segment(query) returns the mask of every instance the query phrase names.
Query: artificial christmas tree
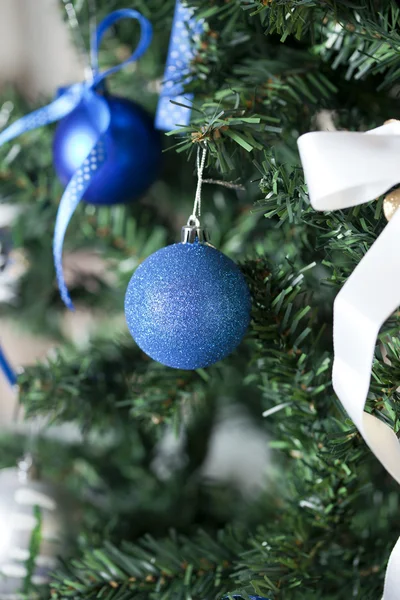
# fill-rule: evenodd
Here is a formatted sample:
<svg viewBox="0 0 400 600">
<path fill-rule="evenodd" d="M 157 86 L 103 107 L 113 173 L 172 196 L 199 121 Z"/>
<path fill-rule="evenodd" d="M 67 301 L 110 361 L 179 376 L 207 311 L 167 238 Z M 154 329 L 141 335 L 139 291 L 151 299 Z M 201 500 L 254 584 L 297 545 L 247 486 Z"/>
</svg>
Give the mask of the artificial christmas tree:
<svg viewBox="0 0 400 600">
<path fill-rule="evenodd" d="M 364 0 L 356 4 L 343 0 L 212 1 L 189 0 L 203 28 L 194 38 L 190 75 L 184 74 L 185 93 L 194 95 L 191 122 L 164 136 L 164 171 L 142 201 L 128 206 L 96 207 L 81 204 L 71 222 L 65 242 L 66 252 L 89 247 L 101 255 L 112 278 L 76 277 L 69 287 L 75 303 L 116 318 L 112 323 L 101 322 L 93 339 L 81 348 L 66 343 L 61 326 L 65 310 L 57 294 L 49 245 L 61 190 L 52 173 L 50 148 L 51 130 L 31 131 L 14 146 L 0 149 L 0 197 L 22 208 L 12 231 L 14 248 L 24 248 L 26 267 L 12 304 L 1 304 L 1 317 L 18 321 L 19 327 L 58 337 L 61 349 L 44 363 L 27 369 L 18 377 L 20 401 L 29 420 L 44 416 L 46 423 L 29 443 L 45 477 L 75 496 L 82 515 L 74 546 L 56 569 L 44 597 L 81 599 L 171 599 L 218 600 L 227 596 L 258 596 L 275 600 L 381 599 L 387 562 L 400 533 L 399 488 L 374 457 L 341 406 L 331 385 L 333 304 L 335 296 L 387 225 L 380 197 L 350 209 L 319 213 L 311 206 L 296 143 L 301 134 L 323 128 L 328 113 L 330 129 L 363 132 L 399 117 L 398 88 L 400 10 L 394 1 Z M 196 188 L 196 148 L 207 148 L 202 223 L 211 231 L 211 243 L 241 266 L 252 296 L 252 322 L 244 340 L 231 355 L 205 369 L 178 371 L 152 361 L 131 340 L 122 317 L 124 295 L 133 270 L 156 250 L 175 242 L 191 210 Z M 129 7 L 140 11 L 154 26 L 154 42 L 135 69 L 120 71 L 110 82 L 110 91 L 138 102 L 155 114 L 169 47 L 175 1 L 155 0 L 129 2 L 97 0 L 97 23 L 111 10 Z M 219 420 L 239 407 L 263 433 L 271 453 L 258 489 L 247 491 L 245 480 L 205 475 L 210 445 Z M 366 410 L 398 431 L 400 362 L 399 319 L 397 311 L 385 322 L 376 344 Z M 105 41 L 99 60 L 105 67 L 123 61 L 138 39 L 132 25 L 123 21 Z M 0 439 L 0 466 L 13 466 L 28 444 L 22 432 L 4 431 Z M 14 90 L 3 90 L 1 104 L 13 100 L 12 121 L 32 110 Z M 89 30 L 85 3 L 73 3 L 85 39 Z M 52 426 L 69 424 L 68 433 L 52 435 Z M 385 600 L 396 598 L 393 588 L 385 591 Z"/>
</svg>

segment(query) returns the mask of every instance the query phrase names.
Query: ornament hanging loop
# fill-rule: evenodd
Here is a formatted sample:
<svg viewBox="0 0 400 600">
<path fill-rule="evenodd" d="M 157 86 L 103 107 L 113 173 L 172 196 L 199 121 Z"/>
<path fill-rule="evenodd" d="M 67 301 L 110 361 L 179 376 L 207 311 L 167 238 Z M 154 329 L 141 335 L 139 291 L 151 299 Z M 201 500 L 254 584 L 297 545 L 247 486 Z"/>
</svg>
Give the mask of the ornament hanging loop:
<svg viewBox="0 0 400 600">
<path fill-rule="evenodd" d="M 187 224 L 187 226 L 197 228 L 195 227 L 200 227 L 200 221 L 193 213 L 189 218 Z"/>
<path fill-rule="evenodd" d="M 200 229 L 200 222 L 198 218 L 193 214 L 189 216 L 186 226 L 182 227 L 181 234 L 181 241 L 183 244 L 190 243 L 194 243 L 196 240 L 196 231 Z"/>
<path fill-rule="evenodd" d="M 197 173 L 198 179 L 196 192 L 192 214 L 196 216 L 196 214 L 200 220 L 201 214 L 201 199 L 202 187 L 204 179 L 203 177 L 206 160 L 207 154 L 207 146 L 203 147 L 202 152 L 201 151 L 200 146 L 198 146 L 197 151 L 197 156 L 196 160 L 197 168 Z"/>
<path fill-rule="evenodd" d="M 204 182 L 203 176 L 207 154 L 207 147 L 203 147 L 202 153 L 199 146 L 197 152 L 197 169 L 198 179 L 196 193 L 192 213 L 189 217 L 186 226 L 182 227 L 181 240 L 183 244 L 196 242 L 203 243 L 208 243 L 210 239 L 209 232 L 201 226 L 200 220 L 201 214 L 201 195 L 203 180 Z"/>
</svg>

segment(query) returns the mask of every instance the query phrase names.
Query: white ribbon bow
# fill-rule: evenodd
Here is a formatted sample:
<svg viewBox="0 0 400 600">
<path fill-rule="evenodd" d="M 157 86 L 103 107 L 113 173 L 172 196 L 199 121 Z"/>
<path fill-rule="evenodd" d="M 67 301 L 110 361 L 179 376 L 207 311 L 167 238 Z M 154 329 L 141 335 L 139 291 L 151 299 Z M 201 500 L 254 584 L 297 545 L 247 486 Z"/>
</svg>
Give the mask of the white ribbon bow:
<svg viewBox="0 0 400 600">
<path fill-rule="evenodd" d="M 400 304 L 400 254 L 399 250 L 400 228 L 400 210 L 398 210 L 349 278 L 335 299 L 334 308 L 334 342 L 333 387 L 343 405 L 372 451 L 395 480 L 400 484 L 400 444 L 394 431 L 380 420 L 364 411 L 369 388 L 376 340 L 381 326 Z M 351 207 L 372 200 L 400 182 L 400 122 L 389 122 L 382 126 L 364 133 L 352 132 L 312 132 L 299 137 L 298 144 L 312 206 L 317 210 L 327 211 Z M 386 574 L 383 600 L 400 600 L 400 538 L 391 555 Z"/>
</svg>

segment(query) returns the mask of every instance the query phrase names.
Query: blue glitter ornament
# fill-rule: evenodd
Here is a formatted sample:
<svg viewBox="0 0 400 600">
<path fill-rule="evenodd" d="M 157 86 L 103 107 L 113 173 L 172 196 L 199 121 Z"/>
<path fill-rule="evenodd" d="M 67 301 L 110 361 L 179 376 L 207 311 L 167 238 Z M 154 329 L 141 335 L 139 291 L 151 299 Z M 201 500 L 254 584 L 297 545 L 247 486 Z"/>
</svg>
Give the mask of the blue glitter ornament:
<svg viewBox="0 0 400 600">
<path fill-rule="evenodd" d="M 138 346 L 153 359 L 170 367 L 191 370 L 209 366 L 226 357 L 237 347 L 249 326 L 251 307 L 250 293 L 243 275 L 235 263 L 214 247 L 197 241 L 193 243 L 178 243 L 159 250 L 144 261 L 132 276 L 125 298 L 125 313 L 129 329 Z"/>
<path fill-rule="evenodd" d="M 139 105 L 129 100 L 106 94 L 102 96 L 108 106 L 110 119 L 109 127 L 103 135 L 103 141 L 106 159 L 102 167 L 93 176 L 82 199 L 93 204 L 110 205 L 132 201 L 143 195 L 159 175 L 162 151 L 160 134 L 155 130 L 152 119 Z M 62 184 L 66 186 L 92 149 L 98 136 L 97 127 L 85 105 L 85 97 L 80 104 L 67 116 L 62 119 L 57 127 L 53 144 L 53 160 L 55 169 Z"/>
</svg>

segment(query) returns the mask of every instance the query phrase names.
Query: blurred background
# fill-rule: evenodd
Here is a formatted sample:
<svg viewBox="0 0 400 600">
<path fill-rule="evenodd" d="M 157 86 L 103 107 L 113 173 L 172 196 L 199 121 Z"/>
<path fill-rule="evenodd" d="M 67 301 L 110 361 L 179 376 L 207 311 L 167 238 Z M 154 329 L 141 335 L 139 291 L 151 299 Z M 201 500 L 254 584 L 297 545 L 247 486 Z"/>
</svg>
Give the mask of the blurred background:
<svg viewBox="0 0 400 600">
<path fill-rule="evenodd" d="M 62 18 L 59 3 L 55 0 L 36 0 L 32 3 L 27 0 L 2 0 L 0 8 L 0 54 L 1 58 L 0 73 L 0 86 L 10 83 L 15 84 L 28 98 L 36 98 L 47 94 L 51 95 L 61 85 L 80 80 L 83 72 L 79 57 L 71 41 L 70 33 Z"/>
<path fill-rule="evenodd" d="M 60 86 L 83 79 L 83 68 L 78 54 L 72 42 L 69 30 L 63 19 L 57 0 L 2 0 L 0 7 L 0 93 L 6 86 L 14 85 L 24 97 L 34 101 L 46 96 L 52 96 Z M 11 320 L 0 317 L 0 331 L 2 343 L 7 350 L 7 354 L 12 364 L 20 366 L 30 364 L 43 357 L 56 343 L 50 338 L 32 335 L 15 328 Z M 0 419 L 3 424 L 11 421 L 15 405 L 15 397 L 4 378 L 0 376 Z M 14 215 L 11 206 L 0 205 L 0 227 L 8 226 Z M 76 322 L 77 328 L 85 327 L 85 319 L 79 315 L 66 315 L 66 320 Z M 0 287 L 4 279 L 0 273 Z"/>
</svg>

